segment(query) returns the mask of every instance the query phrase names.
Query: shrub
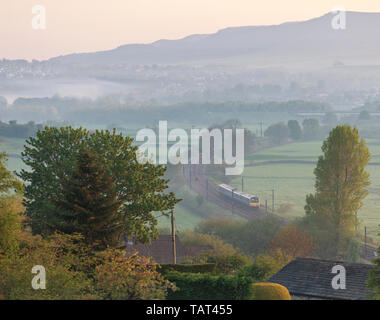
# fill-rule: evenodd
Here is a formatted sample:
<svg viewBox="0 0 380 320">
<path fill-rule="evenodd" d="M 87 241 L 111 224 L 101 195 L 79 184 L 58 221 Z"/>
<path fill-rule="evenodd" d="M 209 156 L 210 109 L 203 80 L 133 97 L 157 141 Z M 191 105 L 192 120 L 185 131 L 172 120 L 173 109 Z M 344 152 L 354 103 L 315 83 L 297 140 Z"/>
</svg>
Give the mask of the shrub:
<svg viewBox="0 0 380 320">
<path fill-rule="evenodd" d="M 255 263 L 252 264 L 244 267 L 237 273 L 241 276 L 250 277 L 252 278 L 254 282 L 260 282 L 264 281 L 269 278 L 271 274 L 271 270 L 269 270 Z"/>
<path fill-rule="evenodd" d="M 287 288 L 279 284 L 275 283 L 254 283 L 253 286 L 253 292 L 254 300 L 291 300 L 291 297 Z"/>
<path fill-rule="evenodd" d="M 186 229 L 181 235 L 183 244 L 188 245 L 206 245 L 212 247 L 212 250 L 203 251 L 199 257 L 192 258 L 188 261 L 195 263 L 212 263 L 216 264 L 216 271 L 227 274 L 235 271 L 250 263 L 250 259 L 236 249 L 230 244 L 225 242 L 217 236 L 195 232 Z"/>
<path fill-rule="evenodd" d="M 157 271 L 162 274 L 165 274 L 171 272 L 175 272 L 175 271 L 183 273 L 211 273 L 215 272 L 216 266 L 216 264 L 212 263 L 205 263 L 203 264 L 162 264 L 158 267 Z"/>
<path fill-rule="evenodd" d="M 56 235 L 51 239 L 45 240 L 38 236 L 33 236 L 20 234 L 20 245 L 17 254 L 0 254 L 0 282 L 1 294 L 7 299 L 15 300 L 24 299 L 42 300 L 73 299 L 81 299 L 84 297 L 93 297 L 91 290 L 91 282 L 81 269 L 79 261 L 82 258 L 72 249 L 77 247 L 74 243 L 78 238 L 72 235 L 70 236 Z M 34 265 L 41 265 L 45 267 L 46 271 L 46 290 L 34 290 L 31 286 L 31 281 L 33 277 L 31 270 Z"/>
<path fill-rule="evenodd" d="M 150 260 L 150 258 L 140 257 L 136 253 L 128 257 L 124 257 L 122 251 L 109 249 L 99 253 L 105 261 L 96 267 L 95 278 L 95 289 L 97 293 L 101 298 L 106 299 L 136 300 L 157 299 L 164 299 L 169 288 L 175 293 L 176 288 L 173 284 L 163 278 L 156 270 L 157 265 Z"/>
<path fill-rule="evenodd" d="M 166 277 L 169 281 L 174 282 L 178 290 L 174 292 L 169 289 L 167 299 L 172 300 L 247 300 L 252 298 L 252 280 L 248 277 L 242 277 L 222 275 L 220 276 L 214 276 L 207 274 L 191 274 L 171 273 L 166 275 Z"/>
<path fill-rule="evenodd" d="M 311 256 L 315 249 L 315 246 L 312 238 L 307 234 L 305 230 L 300 227 L 296 225 L 287 225 L 276 234 L 274 238 L 271 242 L 270 251 L 279 249 L 291 258 L 302 257 L 307 257 Z"/>
</svg>

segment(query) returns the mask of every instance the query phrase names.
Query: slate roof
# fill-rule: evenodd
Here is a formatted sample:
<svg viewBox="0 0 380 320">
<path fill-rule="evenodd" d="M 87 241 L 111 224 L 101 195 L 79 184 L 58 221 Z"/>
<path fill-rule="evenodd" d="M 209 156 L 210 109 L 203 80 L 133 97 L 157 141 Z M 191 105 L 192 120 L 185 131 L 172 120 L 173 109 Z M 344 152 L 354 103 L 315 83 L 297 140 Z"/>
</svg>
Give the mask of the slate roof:
<svg viewBox="0 0 380 320">
<path fill-rule="evenodd" d="M 337 261 L 333 261 L 305 258 L 296 258 L 277 273 L 270 278 L 267 282 L 278 283 L 287 287 L 291 295 L 313 298 L 325 299 L 354 300 L 369 299 L 368 294 L 370 293 L 366 287 L 366 282 L 369 277 L 369 271 L 374 269 L 373 265 L 357 263 L 352 263 Z M 345 267 L 346 273 L 346 289 L 333 289 L 331 284 L 332 280 L 337 274 L 332 273 L 332 268 L 336 265 L 341 265 Z"/>
<path fill-rule="evenodd" d="M 140 256 L 148 257 L 152 257 L 154 261 L 160 264 L 169 264 L 173 263 L 172 238 L 170 235 L 159 235 L 159 238 L 155 240 L 152 240 L 150 244 L 144 244 L 133 241 L 131 244 L 125 244 L 126 255 L 131 254 L 136 250 Z M 176 235 L 176 246 L 177 262 L 181 262 L 185 257 L 194 257 L 200 255 L 204 251 L 214 249 L 210 246 L 184 246 L 180 241 L 179 237 Z"/>
</svg>

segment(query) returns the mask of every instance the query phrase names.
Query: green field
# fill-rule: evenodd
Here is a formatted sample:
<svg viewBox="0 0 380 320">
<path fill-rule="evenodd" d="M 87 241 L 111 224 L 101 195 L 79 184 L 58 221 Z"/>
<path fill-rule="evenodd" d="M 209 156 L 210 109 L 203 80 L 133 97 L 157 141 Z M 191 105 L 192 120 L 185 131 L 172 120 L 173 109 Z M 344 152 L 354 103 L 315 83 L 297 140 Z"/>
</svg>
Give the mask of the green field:
<svg viewBox="0 0 380 320">
<path fill-rule="evenodd" d="M 26 168 L 21 159 L 20 156 L 24 148 L 25 141 L 24 139 L 14 138 L 0 138 L 0 152 L 6 152 L 8 156 L 8 161 L 7 166 L 9 170 L 14 171 L 19 171 Z"/>
<path fill-rule="evenodd" d="M 314 176 L 313 171 L 316 165 L 317 158 L 321 153 L 322 140 L 313 142 L 308 142 L 294 143 L 281 146 L 260 151 L 247 157 L 247 164 L 243 173 L 244 179 L 244 191 L 258 195 L 264 205 L 266 199 L 268 202 L 268 206 L 272 207 L 272 189 L 274 190 L 275 198 L 275 210 L 280 214 L 290 218 L 304 216 L 305 195 L 314 191 Z M 379 240 L 378 234 L 380 230 L 380 165 L 369 165 L 367 169 L 370 174 L 372 184 L 369 189 L 370 195 L 366 198 L 364 207 L 357 213 L 362 226 L 367 226 L 367 231 L 370 236 Z M 380 162 L 380 140 L 368 139 L 367 144 L 371 152 L 371 163 Z M 241 177 L 234 180 L 230 183 L 241 190 Z M 299 161 L 299 163 L 291 163 L 291 161 Z M 270 163 L 270 161 L 276 161 L 276 163 Z M 251 164 L 257 164 L 253 167 Z"/>
</svg>

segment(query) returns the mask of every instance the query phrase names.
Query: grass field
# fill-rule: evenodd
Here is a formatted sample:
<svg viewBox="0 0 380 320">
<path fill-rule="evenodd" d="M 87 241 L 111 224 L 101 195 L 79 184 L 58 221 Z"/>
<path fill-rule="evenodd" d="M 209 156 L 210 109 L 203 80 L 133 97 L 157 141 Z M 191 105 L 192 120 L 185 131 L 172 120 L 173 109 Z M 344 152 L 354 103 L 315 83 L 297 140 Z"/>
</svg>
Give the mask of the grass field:
<svg viewBox="0 0 380 320">
<path fill-rule="evenodd" d="M 313 171 L 315 167 L 318 157 L 321 153 L 322 140 L 314 142 L 308 142 L 294 143 L 272 148 L 258 152 L 247 157 L 248 166 L 246 166 L 243 174 L 244 178 L 244 191 L 254 194 L 259 196 L 263 204 L 268 200 L 268 206 L 272 207 L 272 189 L 274 190 L 275 198 L 275 210 L 280 214 L 287 217 L 299 217 L 304 215 L 305 196 L 314 191 L 314 176 Z M 370 195 L 366 198 L 364 207 L 358 212 L 358 216 L 363 226 L 367 226 L 367 231 L 370 236 L 379 240 L 380 224 L 380 165 L 369 165 L 367 169 L 370 174 L 372 184 L 369 189 Z M 367 144 L 371 152 L 371 163 L 380 162 L 380 140 L 368 139 Z M 232 181 L 233 185 L 241 190 L 241 178 L 237 178 Z M 292 160 L 300 161 L 300 163 L 291 163 Z M 255 163 L 257 166 L 249 166 L 249 163 Z M 268 161 L 276 161 L 276 163 L 268 163 Z M 311 163 L 302 163 L 304 161 Z"/>
<path fill-rule="evenodd" d="M 14 138 L 0 138 L 0 152 L 6 152 L 8 156 L 8 161 L 7 166 L 9 170 L 18 172 L 22 169 L 25 169 L 26 167 L 23 163 L 20 157 L 21 153 L 22 152 L 24 148 L 25 141 L 24 139 Z"/>
</svg>

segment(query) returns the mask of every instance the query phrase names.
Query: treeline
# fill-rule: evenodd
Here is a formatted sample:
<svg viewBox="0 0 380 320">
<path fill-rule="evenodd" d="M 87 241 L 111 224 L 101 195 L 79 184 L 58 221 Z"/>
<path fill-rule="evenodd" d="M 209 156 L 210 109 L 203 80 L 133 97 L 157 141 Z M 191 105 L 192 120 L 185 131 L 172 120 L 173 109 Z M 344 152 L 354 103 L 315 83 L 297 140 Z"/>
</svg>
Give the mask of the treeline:
<svg viewBox="0 0 380 320">
<path fill-rule="evenodd" d="M 119 122 L 128 123 L 151 123 L 158 120 L 165 119 L 169 121 L 178 120 L 186 120 L 198 123 L 202 121 L 206 123 L 210 123 L 216 120 L 221 121 L 231 118 L 231 114 L 239 113 L 243 116 L 248 113 L 282 113 L 293 114 L 303 112 L 326 112 L 331 110 L 331 106 L 326 103 L 303 101 L 302 100 L 282 102 L 264 102 L 256 103 L 232 102 L 191 102 L 168 105 L 163 105 L 155 103 L 147 104 L 139 104 L 132 100 L 118 96 L 108 96 L 95 99 L 85 98 L 61 97 L 56 95 L 52 97 L 36 98 L 19 98 L 14 101 L 12 105 L 8 104 L 5 99 L 0 99 L 0 111 L 9 118 L 25 119 L 27 117 L 36 121 L 40 121 L 56 119 L 64 119 L 77 122 L 106 123 Z"/>
<path fill-rule="evenodd" d="M 298 120 L 289 120 L 287 124 L 283 122 L 276 123 L 271 125 L 265 130 L 264 135 L 265 136 L 271 139 L 274 143 L 279 144 L 287 142 L 289 139 L 294 141 L 301 140 L 315 140 L 323 138 L 329 131 L 329 127 L 321 126 L 318 119 L 305 119 L 302 123 L 302 128 Z"/>
<path fill-rule="evenodd" d="M 43 128 L 43 124 L 37 124 L 32 121 L 27 122 L 29 123 L 23 124 L 18 124 L 16 120 L 13 120 L 8 123 L 2 122 L 0 120 L 0 136 L 6 137 L 23 138 L 27 138 L 31 136 L 35 135 L 36 131 Z"/>
<path fill-rule="evenodd" d="M 323 103 L 300 101 L 289 101 L 287 102 L 274 102 L 252 103 L 233 102 L 211 103 L 195 103 L 191 102 L 166 106 L 145 106 L 126 108 L 122 106 L 115 107 L 111 109 L 97 108 L 92 109 L 90 114 L 86 115 L 87 120 L 97 123 L 106 121 L 110 122 L 116 120 L 120 122 L 138 122 L 156 121 L 163 119 L 170 121 L 174 121 L 178 120 L 198 123 L 202 121 L 206 123 L 214 122 L 215 120 L 224 121 L 234 115 L 238 114 L 240 115 L 251 114 L 253 119 L 253 113 L 284 113 L 293 114 L 301 112 L 324 112 L 330 110 L 330 105 Z M 79 119 L 84 117 L 88 110 L 82 109 L 73 110 L 69 116 L 74 118 Z"/>
</svg>

